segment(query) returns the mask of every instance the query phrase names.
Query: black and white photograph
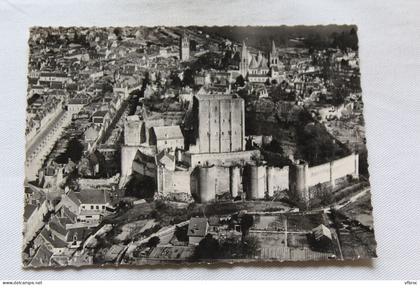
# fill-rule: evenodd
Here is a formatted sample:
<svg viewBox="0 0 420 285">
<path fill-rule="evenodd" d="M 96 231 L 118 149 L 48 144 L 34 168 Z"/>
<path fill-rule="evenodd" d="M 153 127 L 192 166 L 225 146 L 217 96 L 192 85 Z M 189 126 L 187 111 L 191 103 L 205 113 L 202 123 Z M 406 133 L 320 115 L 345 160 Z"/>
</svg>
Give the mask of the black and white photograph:
<svg viewBox="0 0 420 285">
<path fill-rule="evenodd" d="M 417 285 L 420 280 L 420 83 L 420 0 L 362 0 L 263 0 L 60 0 L 2 0 L 0 4 L 0 234 L 0 285 L 98 284 L 155 284 L 187 285 L 199 282 L 235 285 L 262 282 L 266 285 L 300 284 Z"/>
<path fill-rule="evenodd" d="M 365 131 L 357 25 L 326 25 L 321 26 L 183 26 L 95 27 L 32 27 L 28 36 L 29 55 L 27 76 L 26 145 L 22 262 L 26 268 L 106 265 L 114 266 L 129 265 L 235 263 L 249 262 L 351 260 L 377 258 Z"/>
</svg>

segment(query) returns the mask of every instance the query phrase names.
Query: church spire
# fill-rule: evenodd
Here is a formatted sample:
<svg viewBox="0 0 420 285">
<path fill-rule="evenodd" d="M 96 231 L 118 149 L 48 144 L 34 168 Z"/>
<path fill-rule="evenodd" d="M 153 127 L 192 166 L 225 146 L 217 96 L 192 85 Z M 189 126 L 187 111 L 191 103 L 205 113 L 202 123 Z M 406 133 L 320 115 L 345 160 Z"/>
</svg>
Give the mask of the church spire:
<svg viewBox="0 0 420 285">
<path fill-rule="evenodd" d="M 272 40 L 272 44 L 271 51 L 269 54 L 269 61 L 270 67 L 277 66 L 278 66 L 278 56 L 274 40 Z"/>
<path fill-rule="evenodd" d="M 247 75 L 248 69 L 248 51 L 246 46 L 245 41 L 243 41 L 242 46 L 241 52 L 240 57 L 241 55 L 241 60 L 239 66 L 240 73 L 245 77 Z"/>
<path fill-rule="evenodd" d="M 246 41 L 243 41 L 242 46 L 241 55 L 245 55 L 247 52 L 247 48 L 245 42 Z"/>
<path fill-rule="evenodd" d="M 271 53 L 274 55 L 276 52 L 276 48 L 274 40 L 272 40 L 272 44 Z"/>
</svg>

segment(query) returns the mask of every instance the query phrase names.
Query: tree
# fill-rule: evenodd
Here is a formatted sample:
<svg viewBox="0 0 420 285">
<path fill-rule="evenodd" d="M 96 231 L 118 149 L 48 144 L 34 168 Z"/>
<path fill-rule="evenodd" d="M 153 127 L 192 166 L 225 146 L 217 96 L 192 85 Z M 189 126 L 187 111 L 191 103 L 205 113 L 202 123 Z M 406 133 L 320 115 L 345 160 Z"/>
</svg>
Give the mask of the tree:
<svg viewBox="0 0 420 285">
<path fill-rule="evenodd" d="M 320 201 L 320 203 L 322 206 L 326 206 L 331 204 L 333 201 L 333 197 L 331 192 L 326 186 L 321 184 L 322 183 L 318 183 L 315 187 L 316 187 L 316 194 Z"/>
<path fill-rule="evenodd" d="M 114 28 L 113 32 L 117 37 L 118 41 L 121 41 L 122 39 L 121 34 L 122 36 L 122 29 L 118 27 L 117 27 L 115 28 Z"/>
<path fill-rule="evenodd" d="M 253 216 L 248 214 L 244 214 L 241 218 L 240 224 L 241 224 L 242 237 L 243 241 L 248 234 L 249 233 L 249 229 L 253 226 L 254 222 L 254 220 Z"/>
<path fill-rule="evenodd" d="M 270 142 L 270 144 L 265 147 L 266 150 L 272 152 L 282 154 L 284 153 L 282 148 L 281 145 L 278 140 L 274 139 Z"/>
<path fill-rule="evenodd" d="M 219 243 L 216 239 L 215 240 L 211 234 L 207 234 L 200 242 L 198 246 L 195 248 L 194 257 L 196 259 L 215 259 L 219 257 L 220 253 L 220 247 Z"/>
<path fill-rule="evenodd" d="M 156 80 L 155 80 L 158 87 L 161 88 L 162 86 L 162 76 L 160 70 L 156 75 Z"/>
<path fill-rule="evenodd" d="M 239 75 L 236 79 L 236 80 L 235 84 L 240 87 L 246 86 L 245 85 L 245 81 L 243 76 L 241 75 Z"/>
<path fill-rule="evenodd" d="M 171 84 L 173 87 L 178 88 L 182 86 L 182 82 L 178 75 L 178 74 L 174 73 L 176 72 L 171 72 L 170 76 Z"/>
<path fill-rule="evenodd" d="M 187 69 L 184 71 L 183 82 L 183 86 L 188 86 L 192 87 L 193 86 L 195 82 L 194 81 L 194 74 L 193 70 L 189 69 Z"/>
<path fill-rule="evenodd" d="M 297 127 L 298 145 L 298 150 L 304 160 L 305 160 L 311 165 L 318 165 L 323 163 L 327 161 L 333 160 L 337 158 L 337 156 L 346 155 L 349 151 L 343 146 L 340 147 L 328 132 L 323 125 L 316 123 L 307 123 L 306 126 Z"/>
<path fill-rule="evenodd" d="M 157 246 L 160 242 L 160 238 L 158 236 L 154 236 L 150 238 L 147 243 L 147 246 L 153 248 Z"/>
<path fill-rule="evenodd" d="M 290 93 L 289 94 L 286 90 L 287 84 L 283 84 L 277 85 L 273 88 L 271 93 L 270 96 L 274 102 L 283 101 L 294 101 L 294 94 Z"/>
<path fill-rule="evenodd" d="M 142 83 L 142 89 L 143 93 L 146 88 L 149 83 L 150 85 L 150 75 L 148 71 L 147 71 L 144 73 L 144 77 Z"/>
<path fill-rule="evenodd" d="M 260 248 L 260 243 L 257 237 L 253 236 L 248 236 L 243 240 L 242 244 L 241 249 L 243 258 L 253 258 L 257 255 Z"/>
<path fill-rule="evenodd" d="M 224 56 L 221 60 L 221 66 L 223 69 L 227 69 L 229 66 L 231 62 L 232 56 L 232 51 L 228 50 L 227 50 L 224 55 Z"/>
<path fill-rule="evenodd" d="M 174 235 L 178 240 L 179 241 L 188 241 L 187 228 L 188 230 L 187 226 L 181 227 L 176 226 Z"/>
</svg>

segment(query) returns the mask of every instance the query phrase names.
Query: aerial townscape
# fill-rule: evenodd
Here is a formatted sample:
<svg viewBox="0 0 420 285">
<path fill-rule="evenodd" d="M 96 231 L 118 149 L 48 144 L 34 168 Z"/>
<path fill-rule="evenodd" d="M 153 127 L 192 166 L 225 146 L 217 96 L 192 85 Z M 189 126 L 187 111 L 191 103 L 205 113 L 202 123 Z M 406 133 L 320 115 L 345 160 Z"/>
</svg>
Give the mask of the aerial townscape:
<svg viewBox="0 0 420 285">
<path fill-rule="evenodd" d="M 175 264 L 221 262 L 347 260 L 368 259 L 376 256 L 359 67 L 357 26 L 231 27 L 92 27 L 35 27 L 30 30 L 28 72 L 22 263 L 24 267 Z"/>
</svg>

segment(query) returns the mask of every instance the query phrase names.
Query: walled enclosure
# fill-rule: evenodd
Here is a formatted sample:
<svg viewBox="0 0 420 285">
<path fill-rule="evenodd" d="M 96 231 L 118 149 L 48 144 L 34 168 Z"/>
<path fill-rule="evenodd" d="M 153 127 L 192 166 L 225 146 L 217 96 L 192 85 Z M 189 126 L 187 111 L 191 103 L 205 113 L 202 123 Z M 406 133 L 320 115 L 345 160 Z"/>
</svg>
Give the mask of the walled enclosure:
<svg viewBox="0 0 420 285">
<path fill-rule="evenodd" d="M 333 187 L 335 186 L 335 180 L 348 175 L 358 178 L 359 174 L 359 155 L 354 153 L 353 153 L 348 156 L 323 164 L 313 167 L 309 167 L 308 163 L 304 161 L 297 161 L 292 167 L 290 173 L 290 189 L 294 191 L 303 201 L 308 202 L 309 200 L 309 187 L 316 185 L 320 183 L 330 182 Z"/>
</svg>

